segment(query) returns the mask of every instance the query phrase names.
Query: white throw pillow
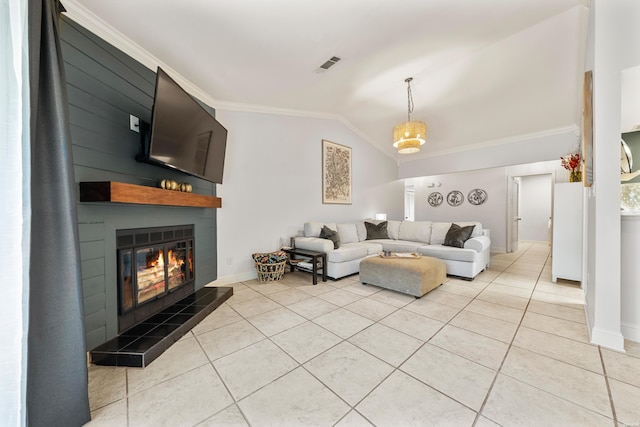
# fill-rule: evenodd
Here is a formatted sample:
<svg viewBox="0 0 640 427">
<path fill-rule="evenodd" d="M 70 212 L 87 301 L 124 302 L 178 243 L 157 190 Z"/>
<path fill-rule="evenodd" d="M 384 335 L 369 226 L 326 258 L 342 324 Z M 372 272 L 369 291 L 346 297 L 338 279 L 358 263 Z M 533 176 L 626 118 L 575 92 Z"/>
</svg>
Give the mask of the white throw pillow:
<svg viewBox="0 0 640 427">
<path fill-rule="evenodd" d="M 432 236 L 432 223 L 429 221 L 402 221 L 399 230 L 399 239 L 404 240 L 418 242 L 429 243 Z"/>
<path fill-rule="evenodd" d="M 447 233 L 452 223 L 450 222 L 433 222 L 432 226 L 432 230 L 430 244 L 433 245 L 442 245 L 444 242 Z"/>
<path fill-rule="evenodd" d="M 366 225 L 365 227 L 364 222 L 365 221 L 357 221 L 355 225 L 356 225 L 358 237 L 359 241 L 365 241 L 367 237 Z"/>
<path fill-rule="evenodd" d="M 337 230 L 342 244 L 351 243 L 355 243 L 359 242 L 359 238 L 357 228 L 355 223 L 348 224 L 337 224 Z"/>
<path fill-rule="evenodd" d="M 387 232 L 390 239 L 398 240 L 399 238 L 399 232 L 401 224 L 401 221 L 393 220 L 388 220 L 387 223 Z"/>
</svg>

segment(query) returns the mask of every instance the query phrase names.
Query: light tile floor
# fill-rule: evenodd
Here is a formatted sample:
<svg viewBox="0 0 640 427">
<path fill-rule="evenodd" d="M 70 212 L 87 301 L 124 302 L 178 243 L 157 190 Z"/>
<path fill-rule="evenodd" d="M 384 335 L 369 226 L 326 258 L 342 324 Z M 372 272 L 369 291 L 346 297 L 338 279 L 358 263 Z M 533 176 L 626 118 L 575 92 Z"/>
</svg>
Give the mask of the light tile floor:
<svg viewBox="0 0 640 427">
<path fill-rule="evenodd" d="M 491 267 L 471 282 L 451 278 L 442 286 L 419 299 L 361 284 L 357 276 L 311 286 L 308 273 L 287 273 L 282 281 L 265 285 L 253 280 L 233 285 L 235 295 L 145 369 L 90 366 L 88 374 L 93 427 L 102 426 L 415 426 L 438 425 L 463 426 L 640 426 L 640 343 L 626 342 L 626 354 L 590 345 L 585 323 L 582 290 L 574 282 L 551 283 L 549 248 L 545 243 L 522 243 L 517 253 L 493 255 Z"/>
</svg>

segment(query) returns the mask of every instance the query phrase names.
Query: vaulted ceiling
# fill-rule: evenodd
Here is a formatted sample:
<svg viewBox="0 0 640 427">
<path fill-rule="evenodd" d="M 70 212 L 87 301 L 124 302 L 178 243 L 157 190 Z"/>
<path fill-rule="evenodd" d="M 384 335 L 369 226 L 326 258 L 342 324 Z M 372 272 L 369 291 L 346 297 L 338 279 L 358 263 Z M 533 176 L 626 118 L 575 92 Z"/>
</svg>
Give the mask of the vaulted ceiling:
<svg viewBox="0 0 640 427">
<path fill-rule="evenodd" d="M 215 0 L 193 0 L 182 2 L 163 0 L 62 0 L 71 17 L 100 35 L 105 33 L 155 57 L 163 65 L 207 94 L 216 108 L 295 113 L 340 118 L 381 151 L 400 160 L 464 150 L 493 141 L 507 140 L 580 124 L 581 96 L 588 0 Z M 391 145 L 392 126 L 407 119 L 407 77 L 413 77 L 412 89 L 415 108 L 411 119 L 426 121 L 428 128 L 427 144 L 419 154 L 398 155 Z M 318 72 L 319 66 L 334 55 L 342 59 L 327 71 Z"/>
</svg>

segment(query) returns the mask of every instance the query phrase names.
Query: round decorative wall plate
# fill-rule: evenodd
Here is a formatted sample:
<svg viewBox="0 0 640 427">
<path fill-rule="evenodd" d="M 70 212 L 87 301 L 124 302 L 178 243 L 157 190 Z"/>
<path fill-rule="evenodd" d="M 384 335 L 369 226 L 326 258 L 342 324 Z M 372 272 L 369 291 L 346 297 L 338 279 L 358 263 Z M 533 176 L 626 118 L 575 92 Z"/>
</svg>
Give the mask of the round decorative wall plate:
<svg viewBox="0 0 640 427">
<path fill-rule="evenodd" d="M 449 205 L 453 206 L 457 206 L 461 205 L 464 201 L 464 195 L 459 191 L 455 190 L 450 192 L 449 192 L 447 196 L 447 201 Z"/>
<path fill-rule="evenodd" d="M 443 201 L 443 195 L 439 192 L 433 192 L 429 194 L 428 198 L 428 202 L 432 207 L 436 207 L 440 205 Z"/>
<path fill-rule="evenodd" d="M 467 198 L 470 204 L 475 205 L 480 205 L 484 203 L 487 199 L 488 196 L 485 190 L 479 189 L 472 189 L 468 194 Z"/>
</svg>

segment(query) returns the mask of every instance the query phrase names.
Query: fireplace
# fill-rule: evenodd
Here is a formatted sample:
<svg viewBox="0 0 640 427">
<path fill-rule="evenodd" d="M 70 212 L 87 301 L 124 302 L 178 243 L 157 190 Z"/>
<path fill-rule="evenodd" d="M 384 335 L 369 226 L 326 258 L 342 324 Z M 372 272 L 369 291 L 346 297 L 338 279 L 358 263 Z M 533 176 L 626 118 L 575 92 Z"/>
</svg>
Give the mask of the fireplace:
<svg viewBox="0 0 640 427">
<path fill-rule="evenodd" d="M 233 287 L 205 287 L 195 290 L 196 252 L 194 224 L 173 226 L 116 230 L 118 311 L 118 335 L 90 351 L 91 361 L 98 365 L 140 367 L 145 367 L 233 295 Z"/>
<path fill-rule="evenodd" d="M 118 331 L 121 333 L 140 323 L 165 308 L 194 292 L 195 274 L 195 258 L 194 225 L 179 225 L 174 226 L 117 230 L 116 237 L 118 268 Z"/>
</svg>

